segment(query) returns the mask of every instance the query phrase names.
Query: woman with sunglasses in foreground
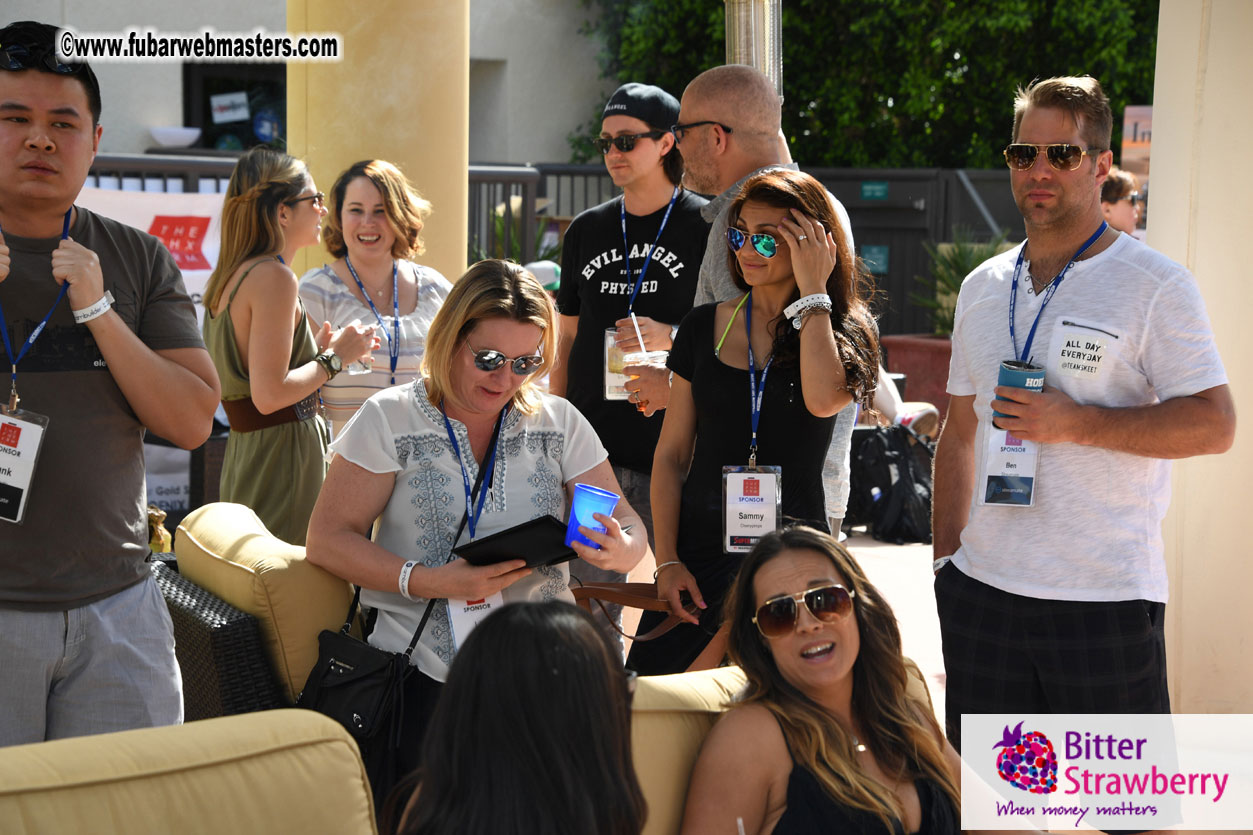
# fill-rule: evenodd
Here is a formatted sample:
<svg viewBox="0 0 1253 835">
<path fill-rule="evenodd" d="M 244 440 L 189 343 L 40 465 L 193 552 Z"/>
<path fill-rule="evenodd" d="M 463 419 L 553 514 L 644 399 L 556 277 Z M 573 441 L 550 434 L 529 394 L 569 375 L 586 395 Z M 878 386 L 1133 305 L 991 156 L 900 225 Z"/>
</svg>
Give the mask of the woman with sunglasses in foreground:
<svg viewBox="0 0 1253 835">
<path fill-rule="evenodd" d="M 488 617 L 475 631 L 454 663 L 424 746 L 421 769 L 412 778 L 418 789 L 410 797 L 397 790 L 391 804 L 406 807 L 398 830 L 401 835 L 495 835 L 506 831 L 514 835 L 639 835 L 645 819 L 645 803 L 632 761 L 630 708 L 634 679 L 622 669 L 620 653 L 587 613 L 569 603 L 555 602 L 512 605 Z M 555 733 L 551 718 L 559 718 L 560 731 Z"/>
<path fill-rule="evenodd" d="M 309 527 L 308 560 L 361 587 L 361 604 L 379 610 L 370 644 L 399 653 L 420 633 L 412 658 L 418 669 L 406 682 L 401 774 L 415 767 L 421 736 L 458 646 L 485 612 L 514 601 L 563 599 L 572 602 L 567 563 L 530 569 L 523 558 L 477 567 L 451 555 L 453 546 L 509 529 L 547 514 L 563 520 L 576 481 L 622 494 L 604 450 L 587 420 L 564 399 L 543 393 L 535 382 L 553 359 L 557 337 L 551 300 L 534 276 L 513 262 L 490 260 L 475 264 L 454 286 L 431 324 L 420 378 L 407 385 L 387 388 L 370 397 L 331 445 L 334 455 Z M 599 567 L 626 572 L 649 550 L 643 528 L 628 501 L 621 500 L 613 517 L 595 516 L 607 529 L 604 534 L 579 528 L 600 550 L 575 542 L 577 555 Z"/>
<path fill-rule="evenodd" d="M 898 625 L 889 604 L 868 580 L 852 556 L 829 535 L 799 526 L 763 537 L 746 559 L 728 599 L 729 653 L 748 678 L 746 690 L 707 736 L 692 775 L 682 829 L 683 835 L 737 832 L 751 833 L 916 833 L 934 835 L 958 832 L 960 758 L 945 739 L 922 689 L 910 692 Z"/>
<path fill-rule="evenodd" d="M 720 624 L 721 601 L 748 548 L 763 532 L 801 521 L 823 530 L 827 528 L 822 472 L 837 413 L 853 400 L 864 403 L 874 394 L 879 356 L 876 325 L 865 301 L 867 282 L 821 183 L 800 171 L 772 170 L 746 180 L 729 211 L 728 243 L 731 272 L 744 297 L 694 309 L 681 325 L 668 365 L 674 373 L 670 402 L 654 460 L 651 497 L 654 514 L 658 593 L 686 621 L 656 640 L 634 644 L 629 663 L 642 674 L 681 672 L 700 654 Z M 645 613 L 639 630 L 652 629 L 665 613 Z M 699 618 L 684 611 L 681 595 L 687 594 L 701 611 Z M 775 518 L 774 492 L 781 493 L 781 518 Z M 747 466 L 756 473 L 727 473 L 726 468 Z M 726 522 L 745 520 L 737 532 Z M 732 492 L 745 494 L 738 507 Z"/>
<path fill-rule="evenodd" d="M 346 364 L 368 356 L 377 343 L 371 327 L 311 328 L 297 290 L 297 278 L 289 266 L 298 250 L 319 243 L 325 208 L 304 162 L 268 148 L 255 148 L 240 158 L 233 172 L 222 204 L 220 257 L 205 290 L 204 340 L 221 379 L 223 403 L 231 428 L 221 472 L 220 499 L 250 506 L 274 536 L 299 546 L 305 543 L 308 522 L 326 469 L 327 429 L 317 410 L 317 391 Z"/>
</svg>

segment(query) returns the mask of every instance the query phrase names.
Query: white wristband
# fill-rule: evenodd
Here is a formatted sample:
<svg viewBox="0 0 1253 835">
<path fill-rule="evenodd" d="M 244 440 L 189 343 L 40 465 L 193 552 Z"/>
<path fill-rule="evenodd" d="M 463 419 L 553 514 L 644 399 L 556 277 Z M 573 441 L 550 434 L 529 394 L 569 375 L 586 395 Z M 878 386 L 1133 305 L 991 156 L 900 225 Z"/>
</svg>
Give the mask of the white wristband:
<svg viewBox="0 0 1253 835">
<path fill-rule="evenodd" d="M 409 580 L 414 567 L 418 565 L 417 561 L 409 560 L 403 566 L 400 572 L 398 583 L 400 593 L 406 600 L 413 601 L 415 600 L 409 592 Z"/>
<path fill-rule="evenodd" d="M 831 309 L 832 301 L 829 295 L 825 293 L 806 295 L 786 307 L 783 314 L 787 318 L 795 318 L 801 312 L 812 307 L 826 306 L 828 310 Z"/>
<path fill-rule="evenodd" d="M 102 315 L 110 309 L 114 299 L 111 293 L 106 290 L 104 294 L 97 302 L 86 308 L 73 311 L 74 320 L 78 324 L 83 324 L 92 320 Z"/>
</svg>

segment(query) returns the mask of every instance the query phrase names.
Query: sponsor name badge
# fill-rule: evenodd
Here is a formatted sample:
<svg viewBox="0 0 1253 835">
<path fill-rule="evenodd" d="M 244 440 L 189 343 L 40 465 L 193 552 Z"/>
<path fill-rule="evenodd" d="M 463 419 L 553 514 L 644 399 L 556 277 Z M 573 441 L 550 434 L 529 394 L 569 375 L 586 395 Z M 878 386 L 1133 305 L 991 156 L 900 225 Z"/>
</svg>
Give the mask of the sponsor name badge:
<svg viewBox="0 0 1253 835">
<path fill-rule="evenodd" d="M 749 552 L 764 534 L 778 529 L 781 516 L 781 466 L 748 467 L 744 466 L 723 466 L 723 551 L 730 553 Z"/>
<path fill-rule="evenodd" d="M 1038 458 L 1039 446 L 1036 442 L 1020 439 L 1006 431 L 989 424 L 987 434 L 987 445 L 984 470 L 980 483 L 982 487 L 980 503 L 984 505 L 995 505 L 1015 507 L 1029 507 L 1033 505 L 1036 468 Z"/>
<path fill-rule="evenodd" d="M 493 610 L 503 606 L 503 592 L 498 592 L 485 598 L 476 600 L 466 600 L 448 599 L 447 603 L 451 626 L 454 650 L 459 647 L 478 624 Z"/>
<path fill-rule="evenodd" d="M 0 406 L 0 520 L 20 524 L 26 507 L 39 453 L 48 424 L 48 417 L 19 409 L 11 412 Z"/>
</svg>

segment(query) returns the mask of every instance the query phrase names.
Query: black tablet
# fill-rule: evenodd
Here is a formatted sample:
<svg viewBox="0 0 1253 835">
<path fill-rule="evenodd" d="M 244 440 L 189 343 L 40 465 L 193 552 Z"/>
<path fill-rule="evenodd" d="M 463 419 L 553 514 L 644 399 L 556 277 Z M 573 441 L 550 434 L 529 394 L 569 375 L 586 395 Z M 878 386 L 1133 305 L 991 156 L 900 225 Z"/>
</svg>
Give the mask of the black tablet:
<svg viewBox="0 0 1253 835">
<path fill-rule="evenodd" d="M 564 543 L 567 525 L 550 515 L 545 515 L 508 529 L 454 548 L 453 553 L 475 566 L 489 565 L 512 559 L 526 559 L 528 567 L 552 565 L 577 558 L 576 552 Z"/>
</svg>

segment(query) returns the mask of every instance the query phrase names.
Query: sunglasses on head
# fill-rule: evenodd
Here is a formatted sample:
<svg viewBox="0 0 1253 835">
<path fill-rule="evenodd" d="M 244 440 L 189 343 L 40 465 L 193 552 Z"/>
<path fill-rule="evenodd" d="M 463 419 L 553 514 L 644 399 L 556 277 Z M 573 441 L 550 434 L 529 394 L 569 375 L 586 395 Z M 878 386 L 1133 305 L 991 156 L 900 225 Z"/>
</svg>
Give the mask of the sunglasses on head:
<svg viewBox="0 0 1253 835">
<path fill-rule="evenodd" d="M 1102 149 L 1084 149 L 1080 146 L 1064 143 L 1038 145 L 1022 143 L 1014 143 L 1006 147 L 1003 153 L 1009 167 L 1016 170 L 1025 171 L 1033 167 L 1041 148 L 1045 151 L 1046 158 L 1053 169 L 1061 171 L 1069 171 L 1077 169 L 1081 164 L 1085 155 L 1099 155 Z"/>
<path fill-rule="evenodd" d="M 768 234 L 756 234 L 748 235 L 743 231 L 734 227 L 728 227 L 726 235 L 729 248 L 737 253 L 744 245 L 747 240 L 758 254 L 766 258 L 771 258 L 776 255 L 778 246 L 776 239 Z"/>
<path fill-rule="evenodd" d="M 752 619 L 760 632 L 766 638 L 777 638 L 789 634 L 796 626 L 799 616 L 799 602 L 803 601 L 814 618 L 825 623 L 833 623 L 844 619 L 852 610 L 854 592 L 839 584 L 830 584 L 809 589 L 798 593 L 771 598 L 761 605 Z"/>
<path fill-rule="evenodd" d="M 592 141 L 602 155 L 607 154 L 611 146 L 624 153 L 631 152 L 639 139 L 644 138 L 656 140 L 661 138 L 667 132 L 660 130 L 652 130 L 647 132 L 636 134 L 626 134 L 614 137 L 597 137 Z"/>
<path fill-rule="evenodd" d="M 320 208 L 324 206 L 325 202 L 325 195 L 321 191 L 317 193 L 296 198 L 286 202 L 286 205 L 293 206 L 301 202 L 308 201 L 312 201 L 315 207 Z"/>
<path fill-rule="evenodd" d="M 521 376 L 529 375 L 543 366 L 544 358 L 539 354 L 509 358 L 499 351 L 489 349 L 483 350 L 476 350 L 466 341 L 466 347 L 474 356 L 474 364 L 478 369 L 488 372 L 495 371 L 508 361 L 514 374 Z"/>
<path fill-rule="evenodd" d="M 28 46 L 21 44 L 11 44 L 0 48 L 0 69 L 15 71 L 43 68 L 48 71 L 61 74 L 78 74 L 84 69 L 82 64 L 66 64 L 59 60 L 54 49 L 46 45 Z"/>
</svg>

